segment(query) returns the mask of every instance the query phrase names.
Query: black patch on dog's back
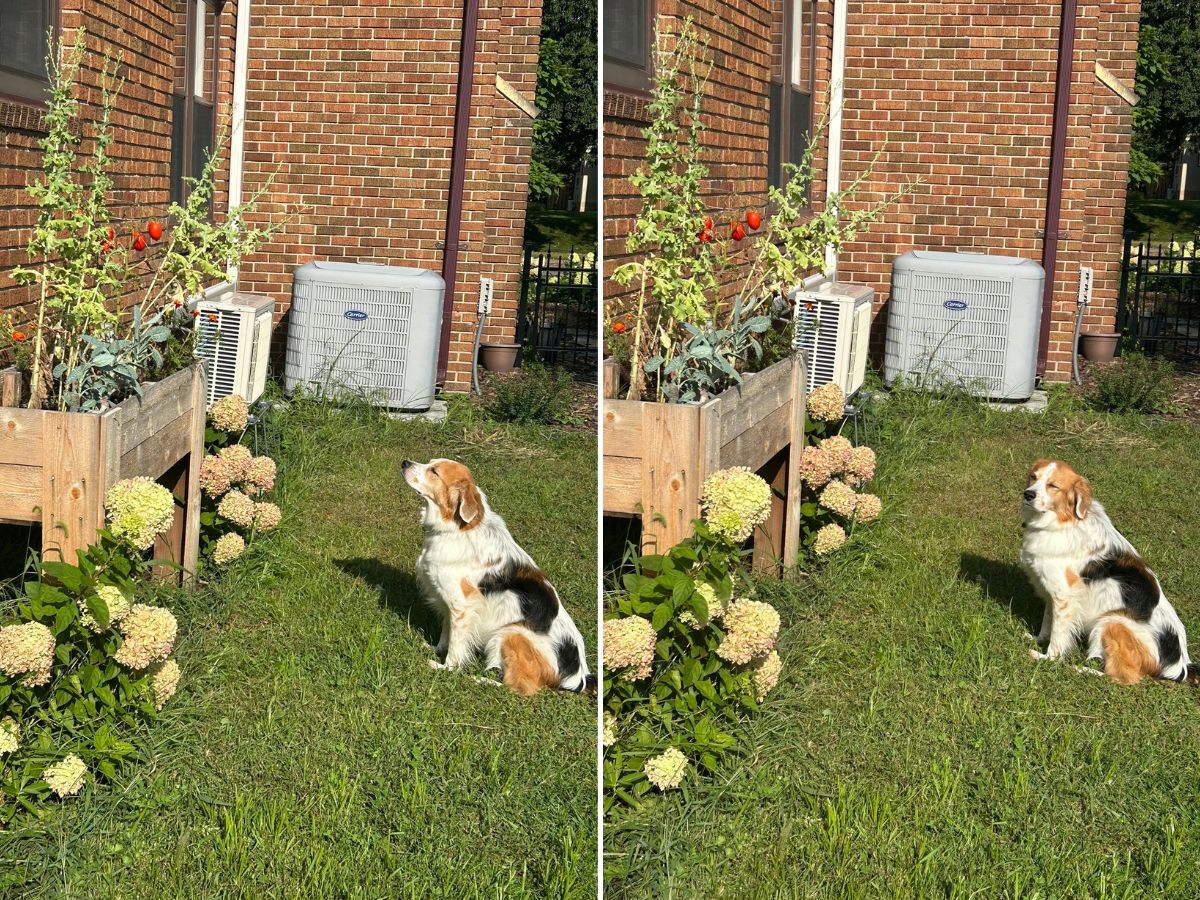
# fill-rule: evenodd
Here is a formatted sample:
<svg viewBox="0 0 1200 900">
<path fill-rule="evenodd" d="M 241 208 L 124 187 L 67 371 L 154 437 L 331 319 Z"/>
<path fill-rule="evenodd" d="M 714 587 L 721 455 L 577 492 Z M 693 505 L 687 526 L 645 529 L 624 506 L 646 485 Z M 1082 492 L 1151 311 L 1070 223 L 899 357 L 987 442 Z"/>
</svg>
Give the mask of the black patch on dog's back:
<svg viewBox="0 0 1200 900">
<path fill-rule="evenodd" d="M 1134 620 L 1144 622 L 1149 620 L 1159 600 L 1160 591 L 1158 583 L 1148 570 L 1143 560 L 1135 554 L 1121 554 L 1090 560 L 1080 573 L 1081 578 L 1089 584 L 1108 579 L 1116 581 L 1125 610 Z"/>
<path fill-rule="evenodd" d="M 1182 653 L 1179 635 L 1175 630 L 1168 628 L 1161 632 L 1156 636 L 1160 664 L 1164 669 L 1177 663 L 1181 657 Z"/>
<path fill-rule="evenodd" d="M 575 674 L 580 668 L 581 663 L 579 649 L 575 642 L 568 638 L 556 642 L 555 648 L 559 677 L 565 679 Z"/>
<path fill-rule="evenodd" d="M 517 595 L 524 624 L 535 633 L 547 633 L 558 613 L 559 603 L 557 596 L 542 572 L 535 567 L 507 564 L 500 571 L 485 576 L 477 586 L 484 595 L 506 591 L 511 591 Z"/>
</svg>

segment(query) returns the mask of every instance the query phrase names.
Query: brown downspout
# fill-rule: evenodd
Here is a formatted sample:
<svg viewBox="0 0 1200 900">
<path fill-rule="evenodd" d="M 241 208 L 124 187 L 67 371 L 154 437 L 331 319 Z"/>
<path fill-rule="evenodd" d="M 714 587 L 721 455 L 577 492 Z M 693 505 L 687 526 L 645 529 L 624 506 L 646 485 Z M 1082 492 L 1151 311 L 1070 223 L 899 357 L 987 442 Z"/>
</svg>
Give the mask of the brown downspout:
<svg viewBox="0 0 1200 900">
<path fill-rule="evenodd" d="M 1057 263 L 1066 143 L 1071 95 L 1071 82 L 1076 31 L 1077 0 L 1064 0 L 1061 19 L 1051 154 L 1042 264 L 1045 274 L 1043 301 L 1037 359 L 1037 376 L 1043 376 L 1047 367 Z"/>
<path fill-rule="evenodd" d="M 471 107 L 471 97 L 474 85 L 474 68 L 479 0 L 465 0 L 461 45 L 451 163 L 451 171 L 446 219 L 442 274 L 445 285 L 441 332 L 438 351 L 437 382 L 444 385 L 447 375 L 449 351 L 453 322 L 453 310 L 456 288 L 462 209 Z"/>
</svg>

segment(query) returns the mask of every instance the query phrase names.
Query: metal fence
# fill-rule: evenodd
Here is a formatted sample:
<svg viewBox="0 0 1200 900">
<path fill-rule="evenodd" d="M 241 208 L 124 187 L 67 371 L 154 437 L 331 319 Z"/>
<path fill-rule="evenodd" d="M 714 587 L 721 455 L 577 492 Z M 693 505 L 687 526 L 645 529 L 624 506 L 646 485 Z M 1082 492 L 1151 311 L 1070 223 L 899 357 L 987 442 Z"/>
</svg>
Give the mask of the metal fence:
<svg viewBox="0 0 1200 900">
<path fill-rule="evenodd" d="M 1200 368 L 1200 238 L 1154 242 L 1147 240 L 1135 241 L 1133 235 L 1126 235 L 1117 323 L 1118 329 L 1150 355 L 1163 355 L 1188 368 Z"/>
<path fill-rule="evenodd" d="M 598 306 L 598 277 L 595 251 L 534 251 L 532 244 L 526 244 L 519 310 L 517 338 L 527 358 L 535 358 L 549 365 L 567 367 L 586 380 L 596 380 L 599 354 Z"/>
</svg>

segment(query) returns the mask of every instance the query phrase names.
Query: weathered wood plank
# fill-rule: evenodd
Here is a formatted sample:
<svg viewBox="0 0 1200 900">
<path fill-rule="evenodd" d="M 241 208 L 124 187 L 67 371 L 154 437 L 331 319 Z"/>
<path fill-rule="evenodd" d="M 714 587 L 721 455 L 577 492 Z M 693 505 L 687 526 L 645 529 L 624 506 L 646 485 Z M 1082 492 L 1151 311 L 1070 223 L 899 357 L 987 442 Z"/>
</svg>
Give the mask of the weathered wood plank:
<svg viewBox="0 0 1200 900">
<path fill-rule="evenodd" d="M 639 458 L 643 455 L 643 410 L 654 405 L 636 401 L 606 400 L 603 405 L 604 456 Z"/>
<path fill-rule="evenodd" d="M 613 457 L 605 456 L 603 462 L 603 507 L 606 512 L 625 514 L 638 514 L 642 508 L 642 467 L 640 459 L 628 457 Z"/>
<path fill-rule="evenodd" d="M 788 457 L 786 452 L 776 453 L 758 472 L 772 488 L 771 508 L 767 521 L 755 531 L 753 538 L 752 567 L 761 574 L 778 574 L 783 562 L 786 509 L 786 485 Z"/>
<path fill-rule="evenodd" d="M 43 433 L 47 417 L 57 414 L 34 410 L 0 407 L 0 464 L 27 465 L 40 465 L 43 454 Z"/>
<path fill-rule="evenodd" d="M 103 525 L 103 484 L 98 476 L 100 448 L 99 439 L 100 417 L 78 413 L 48 416 L 44 436 L 44 464 L 41 469 L 43 505 L 42 551 L 44 560 L 54 553 L 66 562 L 75 563 L 78 550 L 86 548 L 94 540 L 97 529 Z"/>
<path fill-rule="evenodd" d="M 793 357 L 789 357 L 760 372 L 748 377 L 741 386 L 736 386 L 722 393 L 717 399 L 722 403 L 720 445 L 724 445 L 751 428 L 759 421 L 790 399 L 792 392 Z"/>
<path fill-rule="evenodd" d="M 40 466 L 31 466 L 11 464 L 0 464 L 0 520 L 32 522 L 39 521 L 41 517 L 42 489 L 42 479 Z"/>
<path fill-rule="evenodd" d="M 712 469 L 727 468 L 733 466 L 746 466 L 757 472 L 782 450 L 787 448 L 791 438 L 792 428 L 792 403 L 790 401 L 774 410 L 756 424 L 719 448 L 719 464 Z"/>
<path fill-rule="evenodd" d="M 182 566 L 184 554 L 184 538 L 187 510 L 177 505 L 171 526 L 164 532 L 156 537 L 152 552 L 154 559 L 169 560 Z M 160 481 L 179 500 L 186 499 L 187 460 L 180 460 L 169 468 Z M 158 580 L 178 579 L 180 574 L 177 570 L 167 567 L 157 567 L 151 572 Z"/>
<path fill-rule="evenodd" d="M 794 367 L 792 374 L 792 424 L 787 469 L 786 490 L 787 496 L 784 538 L 784 568 L 789 569 L 797 564 L 800 550 L 802 489 L 800 474 L 800 458 L 805 442 L 806 397 L 808 364 L 803 351 L 793 355 Z"/>
<path fill-rule="evenodd" d="M 141 397 L 132 397 L 122 402 L 114 415 L 121 434 L 120 453 L 122 457 L 135 447 L 169 425 L 193 407 L 194 368 L 190 367 L 174 374 L 161 382 L 148 386 Z"/>
<path fill-rule="evenodd" d="M 184 487 L 184 495 L 187 509 L 183 538 L 183 578 L 185 582 L 193 576 L 198 565 L 200 536 L 201 490 L 199 474 L 203 456 L 206 425 L 207 367 L 199 367 L 194 374 L 193 387 L 193 409 L 191 443 L 188 459 L 187 477 Z"/>
<path fill-rule="evenodd" d="M 121 455 L 117 480 L 141 476 L 157 480 L 190 451 L 193 433 L 193 414 L 191 410 L 187 410 L 172 422 Z"/>
<path fill-rule="evenodd" d="M 643 428 L 645 449 L 642 457 L 643 511 L 643 549 L 663 552 L 690 535 L 692 519 L 699 513 L 698 503 L 702 478 L 699 462 L 699 410 L 692 406 L 646 403 L 643 409 Z"/>
<path fill-rule="evenodd" d="M 603 360 L 602 373 L 603 399 L 614 399 L 619 396 L 621 385 L 621 369 L 616 359 L 610 357 Z"/>
<path fill-rule="evenodd" d="M 0 407 L 20 407 L 23 397 L 23 379 L 20 372 L 13 365 L 0 370 Z"/>
</svg>

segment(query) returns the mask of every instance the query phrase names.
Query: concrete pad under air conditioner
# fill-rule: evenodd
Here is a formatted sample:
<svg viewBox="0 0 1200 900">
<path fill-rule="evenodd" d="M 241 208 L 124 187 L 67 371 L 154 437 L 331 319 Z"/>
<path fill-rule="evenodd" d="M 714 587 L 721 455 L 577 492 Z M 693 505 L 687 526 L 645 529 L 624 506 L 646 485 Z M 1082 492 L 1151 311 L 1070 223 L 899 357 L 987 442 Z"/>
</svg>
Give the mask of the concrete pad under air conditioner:
<svg viewBox="0 0 1200 900">
<path fill-rule="evenodd" d="M 432 422 L 442 422 L 447 418 L 448 410 L 447 400 L 435 400 L 428 410 L 415 412 L 386 412 L 387 417 L 399 421 L 407 421 L 420 420 Z"/>
<path fill-rule="evenodd" d="M 1027 401 L 1017 402 L 991 401 L 987 403 L 988 407 L 995 410 L 1007 412 L 1014 411 L 1021 411 L 1033 414 L 1040 414 L 1045 412 L 1048 406 L 1048 393 L 1044 390 L 1035 390 Z"/>
</svg>

